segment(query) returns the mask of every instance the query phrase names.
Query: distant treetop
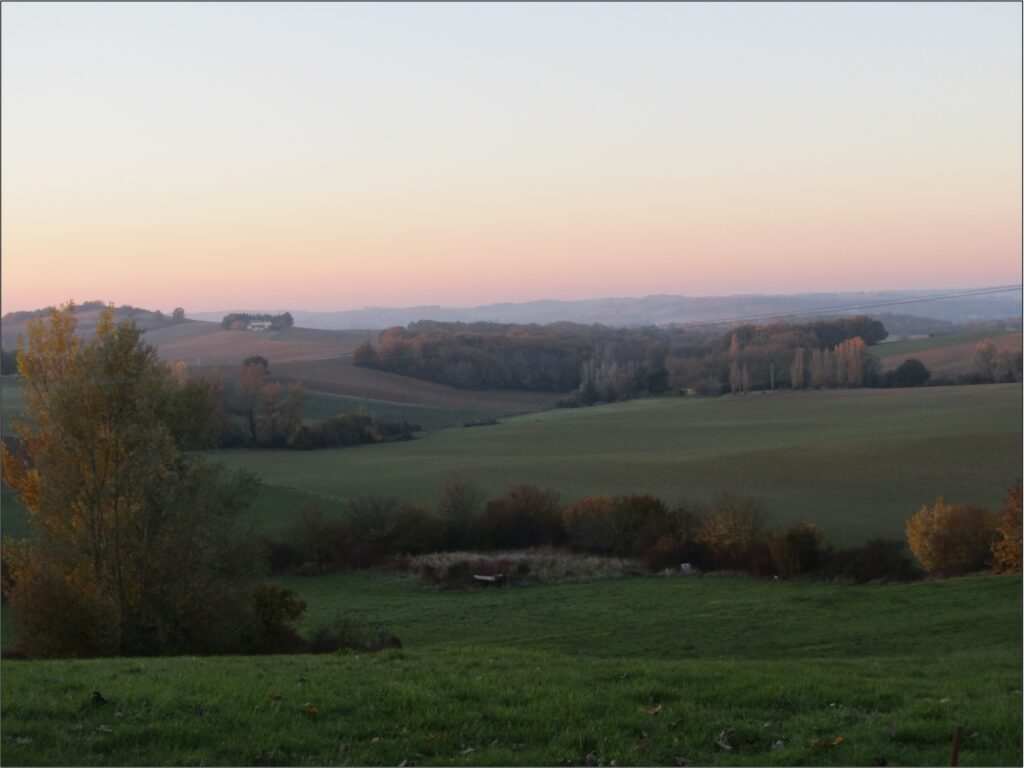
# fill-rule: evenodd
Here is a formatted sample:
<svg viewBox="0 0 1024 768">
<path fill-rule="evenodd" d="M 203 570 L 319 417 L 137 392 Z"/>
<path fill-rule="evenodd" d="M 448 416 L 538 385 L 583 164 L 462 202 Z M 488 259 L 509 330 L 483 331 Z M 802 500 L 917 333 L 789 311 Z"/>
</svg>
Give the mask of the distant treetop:
<svg viewBox="0 0 1024 768">
<path fill-rule="evenodd" d="M 270 330 L 279 330 L 294 326 L 294 321 L 289 311 L 276 315 L 266 313 L 229 313 L 221 321 L 222 327 L 227 330 L 243 330 L 248 329 L 252 323 L 269 323 Z"/>
</svg>

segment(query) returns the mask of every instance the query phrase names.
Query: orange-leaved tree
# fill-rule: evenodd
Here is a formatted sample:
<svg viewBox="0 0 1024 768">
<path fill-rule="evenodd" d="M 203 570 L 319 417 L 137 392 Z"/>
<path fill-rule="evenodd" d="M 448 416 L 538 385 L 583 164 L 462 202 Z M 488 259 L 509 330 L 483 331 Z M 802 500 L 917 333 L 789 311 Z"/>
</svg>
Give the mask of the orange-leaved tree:
<svg viewBox="0 0 1024 768">
<path fill-rule="evenodd" d="M 25 652 L 34 656 L 73 656 L 242 651 L 259 640 L 261 621 L 256 602 L 263 561 L 257 541 L 238 521 L 254 481 L 243 475 L 227 475 L 219 465 L 205 463 L 189 451 L 209 443 L 217 431 L 211 420 L 215 407 L 206 384 L 177 376 L 141 338 L 140 331 L 128 322 L 116 326 L 109 310 L 102 315 L 91 339 L 77 337 L 73 304 L 29 323 L 27 341 L 19 346 L 18 359 L 26 418 L 16 426 L 16 441 L 2 450 L 4 477 L 28 510 L 34 536 L 26 544 L 5 546 L 4 590 L 13 610 L 17 636 Z"/>
<path fill-rule="evenodd" d="M 908 546 L 928 573 L 948 576 L 968 573 L 984 569 L 990 560 L 992 545 L 996 537 L 995 517 L 982 507 L 975 505 L 955 506 L 944 503 L 941 497 L 932 506 L 925 505 L 907 521 L 905 530 Z"/>
<path fill-rule="evenodd" d="M 999 536 L 993 545 L 993 554 L 999 571 L 1013 573 L 1020 573 L 1022 569 L 1022 517 L 1021 484 L 1019 481 L 1010 492 L 1005 502 L 997 524 L 997 531 Z"/>
</svg>

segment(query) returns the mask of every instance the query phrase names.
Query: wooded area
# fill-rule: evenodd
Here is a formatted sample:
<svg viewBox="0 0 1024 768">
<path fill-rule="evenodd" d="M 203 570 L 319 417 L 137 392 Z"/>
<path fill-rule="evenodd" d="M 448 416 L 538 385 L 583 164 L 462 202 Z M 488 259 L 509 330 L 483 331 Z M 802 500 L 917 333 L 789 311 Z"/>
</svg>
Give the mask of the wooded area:
<svg viewBox="0 0 1024 768">
<path fill-rule="evenodd" d="M 620 400 L 635 394 L 655 394 L 683 388 L 706 394 L 808 386 L 859 386 L 875 383 L 879 374 L 865 348 L 887 337 L 883 323 L 865 316 L 798 324 L 744 325 L 727 331 L 720 328 L 701 330 L 672 327 L 617 328 L 561 323 L 542 326 L 483 323 L 446 323 L 423 321 L 381 331 L 377 347 L 366 343 L 353 352 L 354 364 L 470 389 L 502 388 L 575 393 L 568 405 Z"/>
</svg>

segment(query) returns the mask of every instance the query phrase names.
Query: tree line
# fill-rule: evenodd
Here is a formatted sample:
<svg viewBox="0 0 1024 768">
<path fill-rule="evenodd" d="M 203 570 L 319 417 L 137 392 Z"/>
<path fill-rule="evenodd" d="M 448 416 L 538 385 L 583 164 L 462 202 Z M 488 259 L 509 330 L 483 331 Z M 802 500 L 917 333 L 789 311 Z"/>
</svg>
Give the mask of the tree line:
<svg viewBox="0 0 1024 768">
<path fill-rule="evenodd" d="M 798 353 L 807 358 L 799 367 L 808 380 L 821 378 L 817 386 L 851 386 L 872 380 L 872 357 L 863 349 L 887 337 L 882 323 L 864 316 L 797 324 L 744 325 L 730 331 L 651 327 L 626 329 L 565 323 L 546 325 L 515 325 L 491 323 L 449 323 L 423 321 L 382 331 L 376 346 L 365 342 L 352 355 L 355 364 L 469 389 L 503 388 L 573 393 L 564 404 L 585 404 L 682 389 L 717 394 L 726 391 L 748 391 L 792 386 Z M 816 366 L 815 353 L 829 356 Z M 833 363 L 836 355 L 844 358 L 841 368 Z M 848 342 L 861 340 L 855 351 Z"/>
<path fill-rule="evenodd" d="M 346 516 L 330 519 L 314 506 L 300 511 L 271 546 L 272 568 L 309 573 L 387 566 L 397 558 L 443 551 L 497 551 L 545 547 L 566 548 L 575 552 L 640 560 L 648 571 L 677 570 L 684 562 L 697 571 L 732 570 L 758 577 L 841 579 L 857 582 L 919 579 L 923 569 L 931 574 L 951 576 L 992 568 L 1001 572 L 1021 572 L 1021 514 L 1019 485 L 1011 490 L 999 516 L 972 505 L 951 508 L 939 500 L 933 508 L 927 506 L 907 523 L 907 541 L 875 540 L 858 547 L 837 549 L 827 546 L 817 526 L 804 522 L 773 529 L 757 499 L 721 494 L 712 500 L 670 507 L 650 493 L 588 497 L 566 507 L 556 491 L 527 484 L 514 486 L 492 500 L 466 480 L 454 479 L 443 485 L 432 508 L 385 497 L 368 497 L 353 500 Z"/>
</svg>

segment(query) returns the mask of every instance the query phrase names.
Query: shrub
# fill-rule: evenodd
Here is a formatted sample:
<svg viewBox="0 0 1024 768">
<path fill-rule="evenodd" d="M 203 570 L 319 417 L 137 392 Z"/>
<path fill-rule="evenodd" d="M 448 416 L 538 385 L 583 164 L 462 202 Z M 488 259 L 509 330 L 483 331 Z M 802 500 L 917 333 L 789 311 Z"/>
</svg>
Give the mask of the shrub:
<svg viewBox="0 0 1024 768">
<path fill-rule="evenodd" d="M 918 359 L 911 358 L 906 360 L 895 369 L 886 373 L 885 382 L 887 386 L 896 387 L 910 387 L 923 386 L 929 379 L 931 375 L 929 369 Z"/>
<path fill-rule="evenodd" d="M 767 547 L 763 513 L 758 502 L 750 498 L 721 494 L 713 501 L 695 536 L 697 542 L 707 548 L 714 569 L 739 569 L 763 575 L 773 570 L 773 563 Z"/>
<path fill-rule="evenodd" d="M 1005 502 L 996 527 L 999 538 L 994 542 L 992 550 L 997 569 L 1002 572 L 1020 573 L 1022 569 L 1022 519 L 1021 486 L 1019 480 L 1017 485 L 1011 490 Z"/>
<path fill-rule="evenodd" d="M 389 555 L 414 555 L 436 551 L 441 548 L 443 542 L 444 526 L 440 518 L 428 508 L 406 504 L 399 509 L 396 521 L 396 534 L 392 540 Z"/>
<path fill-rule="evenodd" d="M 441 521 L 428 510 L 403 503 L 396 498 L 374 497 L 366 497 L 351 501 L 348 516 L 345 521 L 348 540 L 346 564 L 356 567 L 364 567 L 376 565 L 389 555 L 414 554 L 432 551 L 440 544 L 442 532 Z"/>
<path fill-rule="evenodd" d="M 907 543 L 914 555 L 928 573 L 948 576 L 968 573 L 983 569 L 991 558 L 993 544 L 997 537 L 995 516 L 976 505 L 959 506 L 946 505 L 940 497 L 932 506 L 926 505 L 906 523 Z"/>
<path fill-rule="evenodd" d="M 476 486 L 462 479 L 454 478 L 448 480 L 441 488 L 437 503 L 437 510 L 443 524 L 443 546 L 447 549 L 454 550 L 471 548 L 479 543 L 481 535 L 481 521 L 485 498 L 484 493 Z"/>
<path fill-rule="evenodd" d="M 548 489 L 543 490 L 533 485 L 518 485 L 507 490 L 504 496 L 488 502 L 482 523 L 484 544 L 492 548 L 518 549 L 536 546 L 550 546 L 562 543 L 564 537 L 559 496 L 554 490 Z"/>
<path fill-rule="evenodd" d="M 621 543 L 612 550 L 612 554 L 642 556 L 644 552 L 655 544 L 661 536 L 672 531 L 672 522 L 667 508 L 661 500 L 650 494 L 633 494 L 614 498 L 615 514 L 618 529 L 622 532 Z"/>
<path fill-rule="evenodd" d="M 378 361 L 377 356 L 377 351 L 368 340 L 354 349 L 352 353 L 352 359 L 354 366 L 375 367 Z"/>
<path fill-rule="evenodd" d="M 296 653 L 303 650 L 305 643 L 289 623 L 300 619 L 306 609 L 306 603 L 297 596 L 294 591 L 275 582 L 263 582 L 257 588 L 255 598 L 255 615 L 257 626 L 253 638 L 253 650 L 258 653 Z"/>
<path fill-rule="evenodd" d="M 630 555 L 639 557 L 665 534 L 671 532 L 672 526 L 668 510 L 660 500 L 649 494 L 633 494 L 614 498 L 597 496 L 585 498 L 566 511 L 563 517 L 563 524 L 571 547 L 579 551 L 620 556 Z"/>
<path fill-rule="evenodd" d="M 612 498 L 605 496 L 591 496 L 581 500 L 566 510 L 563 516 L 563 524 L 571 549 L 599 554 L 611 554 L 619 543 L 619 536 L 616 527 L 615 506 Z"/>
<path fill-rule="evenodd" d="M 270 573 L 277 573 L 295 570 L 308 561 L 301 553 L 288 543 L 269 539 L 264 539 L 264 547 L 267 554 Z"/>
<path fill-rule="evenodd" d="M 807 574 L 815 570 L 820 565 L 822 550 L 822 535 L 815 525 L 806 523 L 795 523 L 783 532 L 778 532 L 772 537 L 769 546 L 776 570 L 781 577 L 788 578 Z"/>
<path fill-rule="evenodd" d="M 99 595 L 88 595 L 93 599 L 83 599 L 73 580 L 47 567 L 38 560 L 26 559 L 18 567 L 16 583 L 11 583 L 9 598 L 20 609 L 12 612 L 17 648 L 31 657 L 44 658 L 82 658 L 117 655 L 119 651 L 119 636 L 115 630 L 118 620 L 117 606 L 111 601 Z"/>
<path fill-rule="evenodd" d="M 313 425 L 302 425 L 296 429 L 288 447 L 299 450 L 305 450 L 349 446 L 367 443 L 402 441 L 413 439 L 413 433 L 422 430 L 421 426 L 404 422 L 392 422 L 378 421 L 371 414 L 361 411 L 335 415 Z"/>
<path fill-rule="evenodd" d="M 668 569 L 676 570 L 683 563 L 689 563 L 698 570 L 703 570 L 709 559 L 707 551 L 703 546 L 692 539 L 678 534 L 674 535 L 667 534 L 662 536 L 650 547 L 643 554 L 644 569 L 650 572 L 658 572 Z"/>
<path fill-rule="evenodd" d="M 344 562 L 349 543 L 348 529 L 342 521 L 334 520 L 330 521 L 326 520 L 322 509 L 314 505 L 303 505 L 286 525 L 282 531 L 284 554 L 292 554 L 299 561 L 293 565 L 304 566 L 316 571 L 322 571 L 331 567 L 340 567 Z M 272 564 L 275 559 L 272 555 Z"/>
<path fill-rule="evenodd" d="M 817 573 L 823 578 L 853 581 L 857 583 L 865 583 L 875 581 L 896 581 L 900 582 L 914 580 L 920 576 L 920 572 L 903 541 L 875 539 L 859 547 L 836 551 L 828 550 L 823 555 L 823 562 Z"/>
</svg>

